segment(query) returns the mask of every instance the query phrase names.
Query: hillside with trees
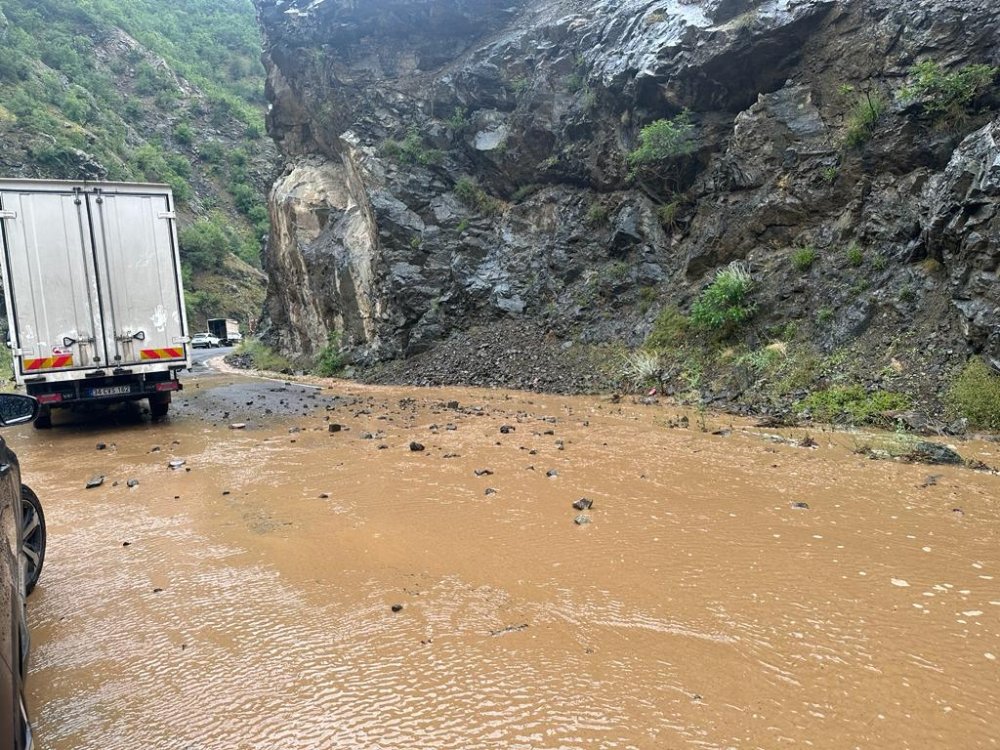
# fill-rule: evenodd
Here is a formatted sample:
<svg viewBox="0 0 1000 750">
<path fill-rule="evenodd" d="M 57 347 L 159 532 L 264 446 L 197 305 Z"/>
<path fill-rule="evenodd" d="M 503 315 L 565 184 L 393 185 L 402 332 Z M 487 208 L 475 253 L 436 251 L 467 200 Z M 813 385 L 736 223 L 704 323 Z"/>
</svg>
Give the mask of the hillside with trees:
<svg viewBox="0 0 1000 750">
<path fill-rule="evenodd" d="M 264 132 L 264 73 L 260 63 L 260 39 L 251 0 L 179 0 L 169 3 L 144 0 L 0 0 L 0 176 L 125 180 L 169 183 L 177 200 L 181 248 L 192 328 L 203 326 L 206 317 L 226 315 L 239 318 L 245 327 L 259 316 L 266 280 L 260 269 L 262 244 L 269 228 L 264 196 L 275 165 L 275 150 Z"/>
</svg>

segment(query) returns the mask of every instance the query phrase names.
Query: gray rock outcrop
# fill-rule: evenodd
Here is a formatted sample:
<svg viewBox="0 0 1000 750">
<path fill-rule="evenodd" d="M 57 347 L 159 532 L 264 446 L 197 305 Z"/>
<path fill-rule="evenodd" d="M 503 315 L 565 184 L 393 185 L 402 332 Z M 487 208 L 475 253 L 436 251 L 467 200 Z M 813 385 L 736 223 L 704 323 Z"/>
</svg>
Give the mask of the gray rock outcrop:
<svg viewBox="0 0 1000 750">
<path fill-rule="evenodd" d="M 734 260 L 747 261 L 758 280 L 760 309 L 751 338 L 763 344 L 790 321 L 798 338 L 826 355 L 842 347 L 864 348 L 875 370 L 886 357 L 907 358 L 907 372 L 935 386 L 975 351 L 1000 360 L 998 263 L 1000 98 L 995 82 L 945 125 L 908 92 L 913 64 L 929 60 L 952 72 L 971 64 L 1000 65 L 1000 7 L 992 0 L 611 0 L 589 3 L 575 0 L 256 0 L 266 39 L 270 131 L 287 165 L 271 192 L 272 233 L 266 263 L 271 277 L 267 311 L 270 338 L 290 354 L 313 356 L 336 333 L 358 362 L 405 357 L 430 350 L 457 331 L 504 321 L 529 321 L 582 341 L 641 342 L 662 307 L 687 305 L 717 269 Z M 627 159 L 644 124 L 690 110 L 697 136 L 691 153 L 669 160 L 654 174 L 634 174 Z M 862 143 L 844 143 L 852 115 L 868 99 L 884 109 Z M 791 254 L 808 245 L 820 258 L 808 274 L 791 267 Z"/>
</svg>

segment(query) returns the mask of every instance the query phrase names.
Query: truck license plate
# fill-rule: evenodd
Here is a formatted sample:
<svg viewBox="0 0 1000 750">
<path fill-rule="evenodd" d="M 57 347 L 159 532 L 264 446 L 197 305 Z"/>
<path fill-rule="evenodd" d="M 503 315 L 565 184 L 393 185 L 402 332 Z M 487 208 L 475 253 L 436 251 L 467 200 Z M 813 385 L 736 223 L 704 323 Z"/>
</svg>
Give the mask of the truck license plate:
<svg viewBox="0 0 1000 750">
<path fill-rule="evenodd" d="M 91 395 L 94 397 L 101 397 L 123 395 L 128 394 L 132 392 L 132 387 L 129 385 L 101 387 L 91 389 Z"/>
</svg>

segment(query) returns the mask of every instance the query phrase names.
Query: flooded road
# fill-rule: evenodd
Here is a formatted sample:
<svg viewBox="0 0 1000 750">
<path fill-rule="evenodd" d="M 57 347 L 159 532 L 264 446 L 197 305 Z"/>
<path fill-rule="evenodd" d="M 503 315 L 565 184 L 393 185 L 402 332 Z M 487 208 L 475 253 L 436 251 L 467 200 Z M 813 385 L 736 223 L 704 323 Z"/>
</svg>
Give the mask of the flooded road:
<svg viewBox="0 0 1000 750">
<path fill-rule="evenodd" d="M 803 430 L 774 432 L 710 416 L 706 434 L 674 407 L 484 391 L 382 389 L 344 386 L 319 390 L 219 375 L 190 379 L 169 422 L 155 426 L 136 418 L 114 427 L 86 421 L 41 432 L 21 428 L 6 435 L 20 456 L 26 480 L 42 497 L 49 526 L 48 558 L 30 603 L 33 650 L 29 697 L 40 748 L 301 749 L 585 748 L 990 748 L 1000 743 L 1000 477 L 966 469 L 872 461 L 852 453 L 854 436 L 813 432 L 817 448 L 796 447 Z M 962 455 L 1000 466 L 1000 444 L 962 443 Z M 107 475 L 101 488 L 83 489 L 94 474 Z M 589 511 L 572 507 L 583 498 L 594 501 Z"/>
</svg>

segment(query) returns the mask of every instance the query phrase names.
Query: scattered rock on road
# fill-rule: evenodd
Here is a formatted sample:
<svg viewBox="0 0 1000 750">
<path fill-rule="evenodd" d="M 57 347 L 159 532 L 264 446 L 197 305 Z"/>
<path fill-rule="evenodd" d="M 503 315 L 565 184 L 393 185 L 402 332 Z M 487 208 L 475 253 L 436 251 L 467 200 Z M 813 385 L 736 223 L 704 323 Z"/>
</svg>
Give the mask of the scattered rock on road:
<svg viewBox="0 0 1000 750">
<path fill-rule="evenodd" d="M 584 514 L 579 514 L 574 519 L 574 523 L 577 525 L 585 525 L 591 523 L 591 518 Z"/>
<path fill-rule="evenodd" d="M 89 479 L 86 484 L 86 489 L 96 488 L 101 486 L 105 480 L 105 475 L 95 475 Z"/>
<path fill-rule="evenodd" d="M 419 442 L 413 441 L 409 445 L 410 451 L 415 452 L 420 452 L 425 450 L 425 446 Z"/>
<path fill-rule="evenodd" d="M 572 504 L 573 508 L 580 511 L 589 510 L 593 508 L 593 500 L 586 498 L 581 498 L 577 500 Z"/>
</svg>

